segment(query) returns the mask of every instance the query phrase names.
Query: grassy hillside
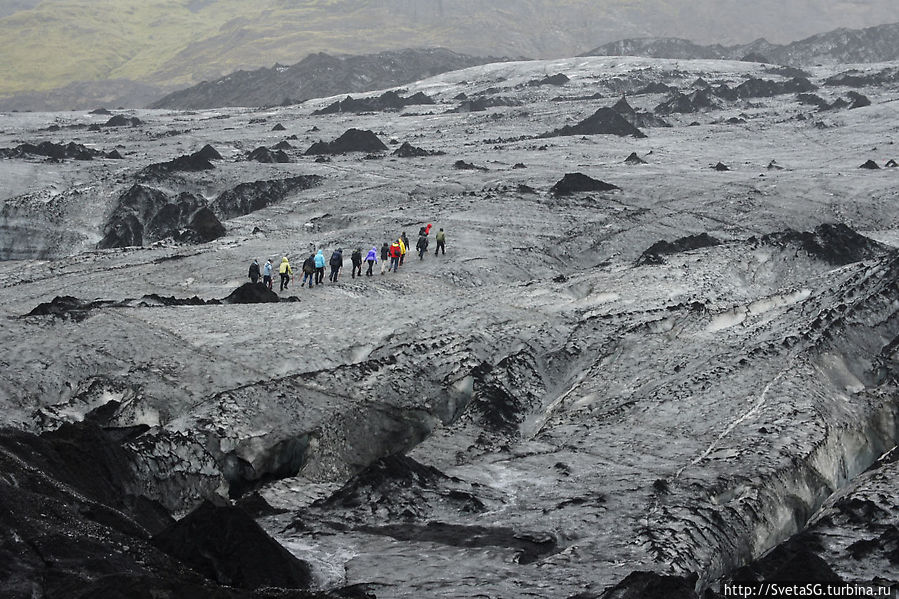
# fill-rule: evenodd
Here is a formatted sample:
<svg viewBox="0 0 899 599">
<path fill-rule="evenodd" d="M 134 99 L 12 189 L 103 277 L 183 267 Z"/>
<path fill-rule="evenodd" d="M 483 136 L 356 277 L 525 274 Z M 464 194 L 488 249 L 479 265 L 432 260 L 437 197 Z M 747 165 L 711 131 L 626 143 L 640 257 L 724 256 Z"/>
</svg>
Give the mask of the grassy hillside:
<svg viewBox="0 0 899 599">
<path fill-rule="evenodd" d="M 672 35 L 701 41 L 743 42 L 762 34 L 774 41 L 785 41 L 839 26 L 857 27 L 894 20 L 892 0 L 871 0 L 863 5 L 836 0 L 820 0 L 812 18 L 800 18 L 808 4 L 807 0 L 760 0 L 752 3 L 718 0 L 393 0 L 125 0 L 20 0 L 5 4 L 0 15 L 0 95 L 53 89 L 75 81 L 126 79 L 163 86 L 186 86 L 242 69 L 296 63 L 311 52 L 364 53 L 407 47 L 442 46 L 468 54 L 542 57 L 572 55 L 620 37 Z"/>
</svg>

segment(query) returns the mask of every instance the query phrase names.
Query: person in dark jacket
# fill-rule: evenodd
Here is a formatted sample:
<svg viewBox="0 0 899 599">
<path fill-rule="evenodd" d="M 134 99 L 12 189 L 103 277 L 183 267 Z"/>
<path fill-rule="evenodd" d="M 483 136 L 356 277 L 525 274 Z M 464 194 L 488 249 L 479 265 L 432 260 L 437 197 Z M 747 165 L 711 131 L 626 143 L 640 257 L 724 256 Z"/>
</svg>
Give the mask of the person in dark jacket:
<svg viewBox="0 0 899 599">
<path fill-rule="evenodd" d="M 252 263 L 249 268 L 248 276 L 253 284 L 257 283 L 260 277 L 260 269 L 257 258 Z"/>
<path fill-rule="evenodd" d="M 405 231 L 403 231 L 400 237 L 399 243 L 401 251 L 399 265 L 401 265 L 404 263 L 404 259 L 407 252 L 410 247 L 409 240 L 407 236 Z"/>
<path fill-rule="evenodd" d="M 389 252 L 389 246 L 387 242 L 385 242 L 380 249 L 381 267 L 380 273 L 383 275 L 388 266 Z"/>
<path fill-rule="evenodd" d="M 329 276 L 329 281 L 337 283 L 339 272 L 343 265 L 342 247 L 338 249 L 332 253 L 329 262 L 331 269 Z"/>
<path fill-rule="evenodd" d="M 438 255 L 438 252 L 442 251 L 442 254 L 445 255 L 445 231 L 441 227 L 436 235 L 436 243 L 435 256 Z"/>
<path fill-rule="evenodd" d="M 420 260 L 422 260 L 424 255 L 427 251 L 429 243 L 428 236 L 423 234 L 419 236 L 416 247 L 419 253 Z"/>
<path fill-rule="evenodd" d="M 358 276 L 362 277 L 362 257 L 361 248 L 356 248 L 351 255 L 352 269 L 351 277 L 355 278 L 358 270 Z"/>
<path fill-rule="evenodd" d="M 377 257 L 378 251 L 377 247 L 373 246 L 368 252 L 366 257 L 366 261 L 368 265 L 366 276 L 372 276 L 373 274 L 372 270 L 374 264 L 378 262 Z"/>
<path fill-rule="evenodd" d="M 314 286 L 315 262 L 314 264 L 315 254 L 313 253 L 306 258 L 302 265 L 303 278 L 302 280 L 301 287 L 305 285 L 308 279 L 310 289 Z"/>
</svg>

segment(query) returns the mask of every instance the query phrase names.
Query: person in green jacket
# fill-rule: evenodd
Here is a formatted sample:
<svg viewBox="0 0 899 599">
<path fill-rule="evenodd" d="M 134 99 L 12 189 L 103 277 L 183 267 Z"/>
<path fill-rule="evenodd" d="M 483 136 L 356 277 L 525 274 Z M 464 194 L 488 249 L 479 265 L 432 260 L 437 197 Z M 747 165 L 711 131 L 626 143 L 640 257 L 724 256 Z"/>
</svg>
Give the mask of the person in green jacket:
<svg viewBox="0 0 899 599">
<path fill-rule="evenodd" d="M 445 255 L 445 233 L 443 228 L 440 228 L 435 237 L 436 243 L 435 256 L 442 250 L 443 255 Z"/>
</svg>

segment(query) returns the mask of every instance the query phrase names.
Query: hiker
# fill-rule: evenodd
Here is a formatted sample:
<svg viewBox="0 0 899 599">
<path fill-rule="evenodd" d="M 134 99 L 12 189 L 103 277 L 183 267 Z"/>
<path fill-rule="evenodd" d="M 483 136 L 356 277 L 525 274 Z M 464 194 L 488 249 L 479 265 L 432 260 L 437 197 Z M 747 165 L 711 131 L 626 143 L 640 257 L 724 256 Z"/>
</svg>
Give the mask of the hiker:
<svg viewBox="0 0 899 599">
<path fill-rule="evenodd" d="M 323 281 L 324 274 L 325 260 L 323 253 L 323 250 L 319 249 L 315 255 L 314 259 L 315 273 L 315 283 L 320 285 Z"/>
<path fill-rule="evenodd" d="M 281 263 L 279 267 L 280 279 L 280 291 L 283 291 L 288 288 L 288 285 L 290 281 L 290 277 L 292 273 L 292 270 L 287 257 L 284 256 Z"/>
<path fill-rule="evenodd" d="M 270 291 L 273 285 L 272 280 L 273 264 L 271 259 L 268 259 L 265 264 L 263 268 L 263 283 Z"/>
<path fill-rule="evenodd" d="M 260 268 L 257 259 L 254 259 L 252 264 L 250 265 L 249 270 L 248 276 L 253 284 L 257 283 L 260 277 Z"/>
<path fill-rule="evenodd" d="M 315 253 L 311 253 L 304 261 L 302 265 L 303 278 L 302 280 L 301 287 L 305 285 L 308 279 L 310 289 L 314 286 L 315 264 Z"/>
<path fill-rule="evenodd" d="M 356 248 L 351 255 L 352 269 L 351 277 L 355 278 L 357 271 L 360 277 L 362 276 L 361 267 L 362 269 L 362 259 L 361 248 Z"/>
<path fill-rule="evenodd" d="M 373 274 L 372 270 L 374 264 L 377 263 L 377 256 L 378 250 L 376 246 L 373 246 L 371 250 L 369 250 L 366 257 L 366 261 L 368 265 L 366 276 L 372 276 Z M 360 277 L 361 275 L 361 266 L 360 268 Z M 383 273 L 383 266 L 382 268 L 382 275 Z"/>
<path fill-rule="evenodd" d="M 425 235 L 423 236 L 428 236 L 430 230 L 432 226 L 433 225 L 429 223 L 427 226 L 422 226 L 421 229 L 420 227 L 419 236 Z"/>
<path fill-rule="evenodd" d="M 329 281 L 337 283 L 339 272 L 343 265 L 342 247 L 338 249 L 332 253 L 329 262 L 331 269 L 329 276 Z"/>
<path fill-rule="evenodd" d="M 400 256 L 399 265 L 402 265 L 404 261 L 404 258 L 407 252 L 407 248 L 410 247 L 407 236 L 405 230 L 401 235 L 398 241 L 400 249 Z"/>
<path fill-rule="evenodd" d="M 400 263 L 401 256 L 401 252 L 400 241 L 398 241 L 393 243 L 389 248 L 390 264 L 388 271 L 393 270 L 393 272 L 398 272 L 398 268 Z"/>
<path fill-rule="evenodd" d="M 443 228 L 440 228 L 435 238 L 436 242 L 435 256 L 439 254 L 437 253 L 442 250 L 443 255 L 445 255 L 445 233 Z"/>
<path fill-rule="evenodd" d="M 427 251 L 429 243 L 428 235 L 420 235 L 416 245 L 416 249 L 418 250 L 420 260 L 422 260 L 424 255 Z"/>
<path fill-rule="evenodd" d="M 389 254 L 389 247 L 387 242 L 384 242 L 380 250 L 381 265 L 381 269 L 380 273 L 383 275 L 388 264 Z"/>
</svg>

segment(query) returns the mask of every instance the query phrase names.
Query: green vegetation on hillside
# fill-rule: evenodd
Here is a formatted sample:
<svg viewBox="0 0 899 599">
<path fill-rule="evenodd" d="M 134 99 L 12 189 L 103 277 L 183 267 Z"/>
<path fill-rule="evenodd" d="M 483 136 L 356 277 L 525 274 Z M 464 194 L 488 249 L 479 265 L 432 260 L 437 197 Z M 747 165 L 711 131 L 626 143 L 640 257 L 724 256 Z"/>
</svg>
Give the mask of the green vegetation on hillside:
<svg viewBox="0 0 899 599">
<path fill-rule="evenodd" d="M 362 54 L 400 48 L 441 46 L 473 55 L 546 57 L 572 55 L 616 39 L 646 35 L 673 35 L 703 41 L 749 41 L 748 36 L 766 35 L 773 41 L 783 41 L 787 31 L 806 34 L 838 26 L 857 27 L 893 19 L 892 0 L 873 0 L 850 11 L 838 0 L 822 0 L 814 18 L 782 19 L 778 15 L 806 12 L 804 0 L 765 0 L 736 4 L 724 14 L 718 0 L 693 0 L 689 3 L 666 0 L 403 0 L 131 0 L 19 0 L 0 10 L 0 73 L 0 95 L 54 89 L 75 81 L 125 79 L 167 87 L 184 87 L 238 70 L 296 63 L 312 52 Z"/>
</svg>

